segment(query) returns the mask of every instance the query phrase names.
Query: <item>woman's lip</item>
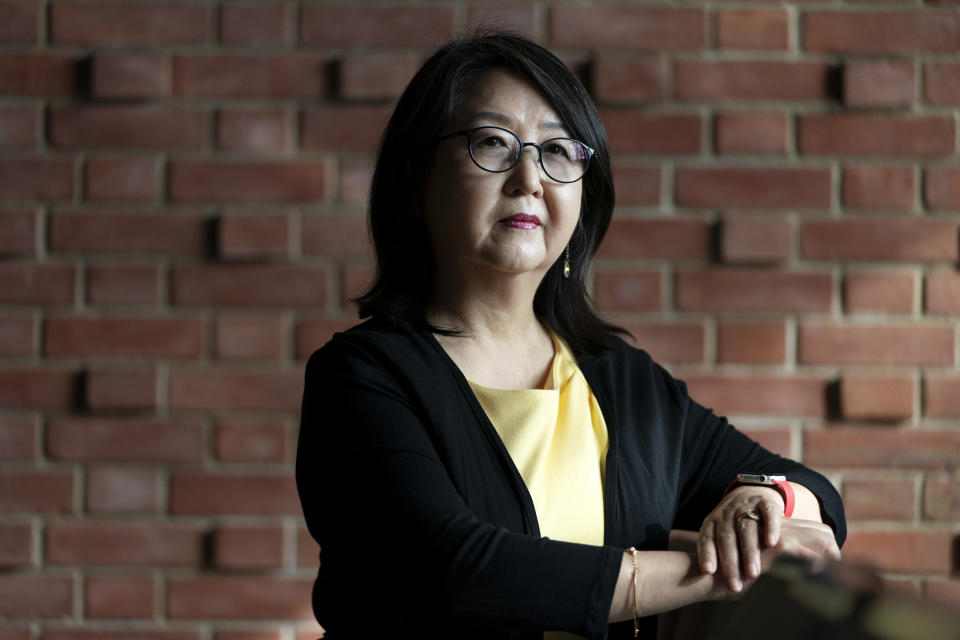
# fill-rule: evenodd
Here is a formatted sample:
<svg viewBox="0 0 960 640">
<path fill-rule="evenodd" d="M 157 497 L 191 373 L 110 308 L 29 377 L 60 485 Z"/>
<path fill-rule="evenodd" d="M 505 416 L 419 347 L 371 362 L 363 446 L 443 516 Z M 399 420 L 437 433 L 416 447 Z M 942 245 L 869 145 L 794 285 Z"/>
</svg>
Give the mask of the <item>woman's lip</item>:
<svg viewBox="0 0 960 640">
<path fill-rule="evenodd" d="M 516 214 L 514 215 L 500 220 L 501 223 L 514 228 L 523 229 L 534 229 L 541 224 L 537 216 L 525 214 Z"/>
</svg>

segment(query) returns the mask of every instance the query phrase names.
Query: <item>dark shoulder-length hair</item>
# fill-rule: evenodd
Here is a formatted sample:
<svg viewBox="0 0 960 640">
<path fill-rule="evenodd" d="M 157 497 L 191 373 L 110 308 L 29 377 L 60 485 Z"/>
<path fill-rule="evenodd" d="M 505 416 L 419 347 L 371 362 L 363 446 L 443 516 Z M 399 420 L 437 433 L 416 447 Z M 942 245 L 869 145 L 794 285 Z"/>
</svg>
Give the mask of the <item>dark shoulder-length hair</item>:
<svg viewBox="0 0 960 640">
<path fill-rule="evenodd" d="M 402 94 L 384 132 L 373 176 L 369 206 L 369 226 L 377 261 L 376 280 L 368 292 L 358 298 L 360 317 L 374 317 L 391 323 L 414 322 L 440 334 L 456 332 L 428 325 L 424 315 L 434 282 L 434 258 L 426 227 L 422 199 L 437 137 L 443 133 L 466 90 L 487 71 L 500 68 L 526 77 L 544 93 L 570 134 L 597 151 L 583 180 L 580 218 L 570 242 L 570 277 L 563 278 L 563 256 L 548 270 L 535 295 L 534 312 L 579 354 L 601 352 L 611 333 L 624 331 L 603 321 L 592 308 L 586 287 L 589 263 L 609 225 L 614 204 L 614 192 L 607 139 L 592 100 L 579 80 L 559 58 L 543 47 L 517 34 L 498 32 L 462 36 L 443 45 L 423 64 Z"/>
</svg>

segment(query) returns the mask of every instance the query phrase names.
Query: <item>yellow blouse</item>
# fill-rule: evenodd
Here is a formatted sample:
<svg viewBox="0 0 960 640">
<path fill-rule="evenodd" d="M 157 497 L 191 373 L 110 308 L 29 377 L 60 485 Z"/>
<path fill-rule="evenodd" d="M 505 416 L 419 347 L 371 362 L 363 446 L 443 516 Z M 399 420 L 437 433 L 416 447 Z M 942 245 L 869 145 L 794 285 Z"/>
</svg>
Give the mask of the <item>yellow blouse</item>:
<svg viewBox="0 0 960 640">
<path fill-rule="evenodd" d="M 552 539 L 602 546 L 604 531 L 604 474 L 608 440 L 607 429 L 597 402 L 567 345 L 551 332 L 556 353 L 544 389 L 502 390 L 469 382 L 481 405 L 502 439 L 530 492 L 538 519 L 541 535 Z"/>
</svg>

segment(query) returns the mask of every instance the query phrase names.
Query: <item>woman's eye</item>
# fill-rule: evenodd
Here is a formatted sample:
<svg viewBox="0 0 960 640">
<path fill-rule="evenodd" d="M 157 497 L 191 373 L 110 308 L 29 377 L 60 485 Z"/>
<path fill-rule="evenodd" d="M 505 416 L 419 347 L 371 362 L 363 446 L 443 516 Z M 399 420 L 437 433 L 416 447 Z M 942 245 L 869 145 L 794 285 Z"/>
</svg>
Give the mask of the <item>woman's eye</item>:
<svg viewBox="0 0 960 640">
<path fill-rule="evenodd" d="M 569 154 L 567 150 L 563 145 L 556 143 L 552 143 L 543 147 L 543 152 L 545 153 L 562 157 L 569 157 Z"/>
<path fill-rule="evenodd" d="M 506 146 L 505 140 L 495 136 L 490 136 L 483 139 L 478 144 L 482 146 L 493 147 L 499 147 Z"/>
</svg>

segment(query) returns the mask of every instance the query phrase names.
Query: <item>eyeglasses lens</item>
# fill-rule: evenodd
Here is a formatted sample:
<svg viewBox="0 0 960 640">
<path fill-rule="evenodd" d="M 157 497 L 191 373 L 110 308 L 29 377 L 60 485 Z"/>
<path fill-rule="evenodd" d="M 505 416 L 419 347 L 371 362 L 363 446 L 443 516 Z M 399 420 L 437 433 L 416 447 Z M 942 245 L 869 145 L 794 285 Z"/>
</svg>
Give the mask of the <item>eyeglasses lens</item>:
<svg viewBox="0 0 960 640">
<path fill-rule="evenodd" d="M 519 157 L 522 146 L 520 140 L 510 132 L 499 128 L 488 127 L 476 130 L 470 138 L 470 152 L 475 162 L 483 169 L 494 172 L 506 171 L 515 165 Z M 578 141 L 567 138 L 557 138 L 544 142 L 540 147 L 540 154 L 545 172 L 555 180 L 563 182 L 575 181 L 584 175 L 590 159 L 590 153 L 587 147 Z"/>
</svg>

